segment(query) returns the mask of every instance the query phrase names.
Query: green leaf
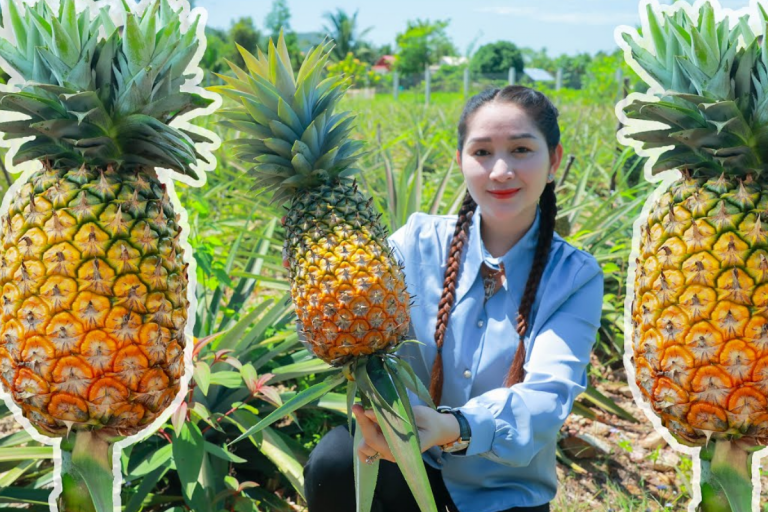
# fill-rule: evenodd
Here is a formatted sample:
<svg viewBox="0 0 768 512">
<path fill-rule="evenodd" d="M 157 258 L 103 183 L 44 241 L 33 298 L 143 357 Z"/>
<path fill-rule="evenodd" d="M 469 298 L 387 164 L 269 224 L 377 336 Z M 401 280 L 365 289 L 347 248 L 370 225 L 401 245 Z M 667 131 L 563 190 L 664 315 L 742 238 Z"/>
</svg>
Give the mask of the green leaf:
<svg viewBox="0 0 768 512">
<path fill-rule="evenodd" d="M 56 18 L 50 19 L 52 30 L 52 48 L 54 48 L 57 56 L 61 58 L 64 63 L 73 68 L 78 61 L 79 53 L 78 45 L 69 37 L 69 35 Z"/>
<path fill-rule="evenodd" d="M 113 454 L 113 445 L 103 439 L 97 434 L 90 431 L 79 431 L 74 434 L 75 438 L 74 448 L 71 454 L 62 452 L 63 458 L 62 465 L 70 468 L 61 470 L 64 474 L 69 473 L 77 480 L 83 480 L 90 494 L 97 512 L 113 512 L 113 499 L 112 490 L 114 478 L 111 462 Z"/>
<path fill-rule="evenodd" d="M 209 453 L 214 456 L 227 461 L 240 464 L 241 463 L 247 463 L 248 461 L 234 454 L 229 451 L 224 447 L 205 441 L 205 451 Z"/>
<path fill-rule="evenodd" d="M 215 342 L 215 350 L 230 349 L 234 349 L 240 342 L 242 337 L 246 331 L 261 314 L 272 304 L 272 300 L 266 300 L 262 302 L 246 315 L 241 318 L 235 325 Z"/>
<path fill-rule="evenodd" d="M 357 512 L 369 512 L 371 511 L 378 475 L 380 463 L 380 459 L 376 459 L 371 465 L 360 461 L 356 450 L 353 450 L 354 466 L 356 501 Z M 355 428 L 353 445 L 357 447 L 362 440 L 361 428 Z M 349 417 L 352 418 L 351 412 Z"/>
<path fill-rule="evenodd" d="M 181 431 L 178 435 L 174 434 L 172 446 L 174 459 L 184 495 L 191 499 L 194 494 L 203 461 L 204 451 L 204 440 L 200 431 L 196 425 L 190 422 L 185 422 L 182 426 Z"/>
<path fill-rule="evenodd" d="M 437 512 L 436 506 L 424 465 L 419 444 L 419 436 L 414 426 L 401 418 L 412 416 L 411 406 L 406 396 L 399 395 L 394 384 L 382 365 L 381 359 L 377 357 L 370 357 L 366 369 L 370 378 L 379 394 L 368 397 L 375 413 L 380 427 L 395 458 L 418 504 L 422 511 Z M 393 409 L 398 413 L 392 414 L 389 409 Z M 379 400 L 380 395 L 387 404 Z"/>
<path fill-rule="evenodd" d="M 705 483 L 712 484 L 718 496 L 725 496 L 732 512 L 752 512 L 752 500 L 753 488 L 751 476 L 751 465 L 752 454 L 741 448 L 735 442 L 717 439 L 715 443 L 713 458 L 711 462 L 709 479 L 705 477 L 702 471 L 702 488 Z M 707 506 L 707 499 L 703 496 L 702 505 Z"/>
<path fill-rule="evenodd" d="M 586 391 L 582 394 L 586 399 L 603 409 L 630 422 L 637 423 L 638 421 L 633 415 L 621 407 L 594 387 L 588 386 Z"/>
<path fill-rule="evenodd" d="M 42 446 L 40 447 L 30 447 L 8 448 L 0 448 L 0 462 L 23 460 L 34 460 L 53 459 L 53 448 L 49 446 Z"/>
<path fill-rule="evenodd" d="M 345 380 L 344 374 L 338 373 L 315 385 L 301 392 L 281 406 L 237 438 L 228 444 L 228 447 L 247 437 L 252 436 L 281 418 L 288 415 L 303 406 L 318 399 L 335 388 Z"/>
<path fill-rule="evenodd" d="M 656 51 L 656 56 L 659 61 L 664 62 L 666 59 L 666 54 L 667 40 L 664 36 L 657 18 L 650 2 L 646 7 L 647 18 L 649 23 L 650 34 L 652 38 L 654 47 Z"/>
<path fill-rule="evenodd" d="M 231 371 L 219 371 L 215 372 L 212 372 L 210 376 L 210 385 L 219 385 L 228 388 L 238 388 L 243 385 L 243 381 L 239 372 Z"/>
<path fill-rule="evenodd" d="M 400 379 L 408 389 L 409 389 L 421 400 L 430 407 L 435 408 L 434 404 L 428 390 L 420 379 L 416 375 L 411 366 L 407 362 L 396 356 L 388 356 L 384 361 L 390 371 L 395 373 L 392 379 Z"/>
<path fill-rule="evenodd" d="M 357 385 L 355 381 L 350 381 L 347 383 L 346 406 L 346 412 L 348 419 L 348 428 L 349 432 L 352 432 L 353 417 L 352 410 L 353 405 L 354 405 L 357 392 Z"/>
<path fill-rule="evenodd" d="M 124 27 L 123 40 L 122 48 L 127 60 L 129 70 L 134 75 L 136 74 L 150 62 L 151 56 L 151 48 L 148 41 L 146 41 L 137 22 L 136 17 L 133 13 L 128 12 L 126 15 L 126 23 Z"/>
<path fill-rule="evenodd" d="M 143 478 L 135 493 L 131 497 L 125 508 L 124 512 L 140 512 L 144 503 L 148 496 L 160 480 L 170 468 L 167 466 L 159 467 Z"/>
<path fill-rule="evenodd" d="M 34 460 L 24 460 L 11 469 L 6 471 L 0 478 L 0 488 L 5 488 L 10 486 L 20 478 L 34 465 L 38 462 Z"/>
<path fill-rule="evenodd" d="M 133 479 L 144 476 L 162 467 L 169 468 L 172 455 L 172 444 L 166 444 L 157 449 L 152 451 L 147 458 L 143 460 L 132 470 L 130 470 L 126 476 L 127 479 Z"/>
<path fill-rule="evenodd" d="M 268 383 L 272 384 L 312 374 L 326 372 L 335 370 L 336 369 L 319 359 L 311 359 L 302 362 L 281 366 L 275 368 L 270 372 L 275 375 Z"/>
<path fill-rule="evenodd" d="M 195 365 L 195 371 L 194 369 L 193 377 L 197 385 L 200 389 L 204 396 L 207 396 L 211 380 L 211 373 L 209 365 L 203 361 L 197 361 Z"/>
<path fill-rule="evenodd" d="M 366 363 L 368 364 L 359 364 L 355 369 L 354 373 L 357 384 L 362 394 L 368 398 L 371 402 L 375 402 L 402 421 L 407 422 L 406 416 L 400 416 L 399 412 L 382 396 L 380 391 L 374 384 L 369 373 L 368 366 L 372 359 L 379 359 L 375 356 L 371 356 Z"/>
<path fill-rule="evenodd" d="M 302 498 L 305 498 L 304 489 L 303 468 L 304 464 L 297 459 L 296 455 L 281 436 L 277 432 L 270 428 L 263 429 L 263 434 L 259 449 L 264 455 L 276 465 L 278 469 L 291 483 L 294 488 Z"/>
</svg>

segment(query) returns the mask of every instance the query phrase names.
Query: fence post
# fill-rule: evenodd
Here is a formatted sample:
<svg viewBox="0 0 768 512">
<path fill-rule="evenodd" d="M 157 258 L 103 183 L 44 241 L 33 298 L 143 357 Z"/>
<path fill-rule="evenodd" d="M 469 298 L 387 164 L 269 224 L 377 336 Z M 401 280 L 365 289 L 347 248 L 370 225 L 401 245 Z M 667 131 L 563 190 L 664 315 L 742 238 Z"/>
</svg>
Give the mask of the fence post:
<svg viewBox="0 0 768 512">
<path fill-rule="evenodd" d="M 515 85 L 516 83 L 516 70 L 514 67 L 510 67 L 509 70 L 508 79 L 509 85 Z"/>
<path fill-rule="evenodd" d="M 394 71 L 393 74 L 393 99 L 396 100 L 398 99 L 399 87 L 399 75 L 398 71 Z"/>
<path fill-rule="evenodd" d="M 623 71 L 621 67 L 619 67 L 616 72 L 616 80 L 618 88 L 617 95 L 618 100 L 621 100 L 623 98 L 624 84 L 623 75 Z"/>
<path fill-rule="evenodd" d="M 470 76 L 469 68 L 467 66 L 464 70 L 463 79 L 464 92 L 464 96 L 465 100 L 467 98 L 469 94 Z"/>
<path fill-rule="evenodd" d="M 425 106 L 429 106 L 430 102 L 431 82 L 431 77 L 428 63 L 425 66 Z"/>
<path fill-rule="evenodd" d="M 561 89 L 562 85 L 563 73 L 563 69 L 558 67 L 556 77 L 556 90 L 558 91 Z"/>
</svg>

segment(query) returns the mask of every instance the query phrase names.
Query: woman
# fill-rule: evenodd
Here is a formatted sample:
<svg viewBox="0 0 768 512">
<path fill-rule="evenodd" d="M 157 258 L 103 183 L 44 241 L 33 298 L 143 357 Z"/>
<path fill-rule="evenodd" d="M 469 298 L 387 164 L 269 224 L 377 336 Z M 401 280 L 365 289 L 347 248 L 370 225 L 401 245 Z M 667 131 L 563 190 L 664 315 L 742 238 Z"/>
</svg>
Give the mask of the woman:
<svg viewBox="0 0 768 512">
<path fill-rule="evenodd" d="M 601 268 L 592 256 L 571 246 L 554 232 L 556 212 L 555 177 L 563 155 L 556 109 L 542 93 L 519 85 L 486 91 L 469 99 L 459 120 L 457 160 L 469 188 L 458 216 L 411 215 L 406 225 L 391 236 L 390 243 L 404 267 L 407 285 L 414 302 L 411 312 L 411 337 L 423 343 L 406 343 L 399 351 L 429 388 L 434 402 L 442 406 L 439 412 L 412 399 L 426 467 L 439 509 L 466 512 L 546 511 L 557 490 L 555 455 L 557 434 L 577 397 L 586 387 L 586 369 L 601 317 L 603 282 Z M 345 426 L 330 431 L 313 451 L 305 470 L 305 488 L 310 512 L 355 511 L 352 452 L 367 462 L 382 458 L 373 510 L 402 512 L 419 510 L 371 413 L 356 405 L 353 410 L 364 439 L 356 448 Z"/>
</svg>

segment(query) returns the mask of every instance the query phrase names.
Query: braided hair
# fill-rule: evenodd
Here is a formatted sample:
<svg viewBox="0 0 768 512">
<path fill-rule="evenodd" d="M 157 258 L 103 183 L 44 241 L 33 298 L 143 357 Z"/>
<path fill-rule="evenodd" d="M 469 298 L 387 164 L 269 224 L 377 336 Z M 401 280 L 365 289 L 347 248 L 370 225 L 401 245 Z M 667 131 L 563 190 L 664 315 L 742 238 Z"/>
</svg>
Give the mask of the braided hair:
<svg viewBox="0 0 768 512">
<path fill-rule="evenodd" d="M 555 185 L 553 181 L 546 185 L 538 203 L 541 213 L 538 239 L 532 267 L 527 280 L 518 312 L 516 330 L 519 336 L 519 345 L 503 385 L 508 387 L 523 381 L 525 356 L 524 337 L 528 330 L 531 311 L 546 264 L 554 232 L 557 211 Z M 469 239 L 469 231 L 477 205 L 468 190 L 460 209 L 449 251 L 442 295 L 438 308 L 435 336 L 437 355 L 433 365 L 430 383 L 430 394 L 435 404 L 439 404 L 442 395 L 443 375 L 442 346 L 455 299 L 456 288 L 462 255 Z M 498 102 L 513 103 L 524 109 L 530 118 L 544 135 L 551 155 L 560 141 L 560 132 L 557 120 L 558 112 L 556 108 L 545 95 L 533 89 L 521 86 L 509 86 L 502 89 L 488 89 L 470 98 L 461 115 L 458 128 L 458 150 L 463 151 L 469 117 L 482 106 L 493 101 Z"/>
</svg>

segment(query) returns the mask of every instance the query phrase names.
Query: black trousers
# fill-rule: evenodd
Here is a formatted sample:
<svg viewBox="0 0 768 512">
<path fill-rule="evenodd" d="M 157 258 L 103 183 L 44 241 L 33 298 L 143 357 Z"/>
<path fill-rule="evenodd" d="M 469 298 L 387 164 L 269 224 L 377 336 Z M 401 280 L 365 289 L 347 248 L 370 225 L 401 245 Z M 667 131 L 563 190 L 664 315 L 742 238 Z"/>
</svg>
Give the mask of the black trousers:
<svg viewBox="0 0 768 512">
<path fill-rule="evenodd" d="M 353 457 L 356 453 L 352 437 L 345 425 L 334 428 L 323 437 L 312 452 L 304 469 L 305 491 L 309 512 L 356 512 L 354 478 Z M 421 512 L 401 472 L 396 464 L 382 460 L 380 464 L 377 483 L 371 512 Z M 452 500 L 444 484 L 441 472 L 425 464 L 427 473 L 439 512 L 459 512 Z M 548 503 L 537 507 L 517 507 L 498 512 L 549 512 L 550 508 Z"/>
</svg>

